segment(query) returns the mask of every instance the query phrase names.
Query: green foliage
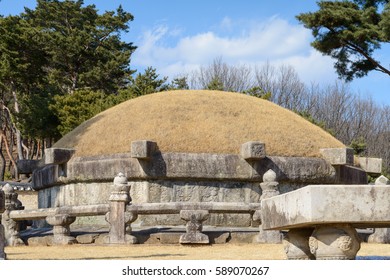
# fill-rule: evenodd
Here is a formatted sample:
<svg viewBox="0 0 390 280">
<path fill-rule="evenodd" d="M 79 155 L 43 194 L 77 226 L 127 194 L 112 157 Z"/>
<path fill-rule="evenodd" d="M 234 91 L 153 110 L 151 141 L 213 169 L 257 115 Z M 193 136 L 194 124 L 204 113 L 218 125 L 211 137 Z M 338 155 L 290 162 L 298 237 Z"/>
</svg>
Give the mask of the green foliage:
<svg viewBox="0 0 390 280">
<path fill-rule="evenodd" d="M 189 88 L 188 82 L 187 81 L 187 77 L 179 77 L 174 79 L 173 79 L 168 89 L 171 90 L 188 90 Z"/>
<path fill-rule="evenodd" d="M 367 146 L 365 139 L 361 137 L 358 138 L 353 140 L 352 139 L 350 146 L 354 151 L 355 155 L 360 155 L 366 150 Z"/>
<path fill-rule="evenodd" d="M 244 91 L 243 93 L 248 95 L 253 96 L 267 100 L 271 100 L 272 96 L 272 94 L 271 92 L 267 92 L 262 89 L 263 88 L 257 87 L 253 87 L 249 89 Z"/>
<path fill-rule="evenodd" d="M 307 28 L 311 29 L 315 40 L 311 45 L 322 53 L 335 59 L 335 68 L 340 77 L 346 79 L 347 81 L 367 75 L 371 70 L 376 70 L 390 75 L 390 71 L 373 58 L 373 52 L 380 47 L 381 43 L 389 43 L 390 39 L 390 6 L 389 1 L 377 0 L 356 0 L 352 1 L 322 1 L 318 2 L 319 10 L 313 13 L 302 13 L 296 17 Z"/>
<path fill-rule="evenodd" d="M 208 90 L 212 90 L 221 91 L 225 90 L 224 87 L 224 85 L 222 81 L 221 81 L 216 77 L 215 77 L 208 83 L 210 84 L 208 84 L 206 89 Z"/>
<path fill-rule="evenodd" d="M 78 125 L 94 116 L 100 112 L 106 109 L 111 105 L 103 91 L 81 90 L 76 90 L 73 94 L 69 95 L 58 95 L 54 96 L 54 102 L 49 108 L 54 111 L 59 120 L 60 123 L 58 127 L 59 132 L 63 135 L 74 129 Z"/>
<path fill-rule="evenodd" d="M 131 43 L 126 43 L 120 40 L 120 33 L 128 30 L 128 22 L 133 20 L 133 15 L 124 11 L 120 6 L 115 12 L 109 11 L 99 15 L 95 5 L 83 6 L 83 1 L 38 0 L 35 10 L 27 9 L 22 17 L 36 32 L 34 37 L 37 45 L 44 50 L 48 60 L 48 64 L 45 68 L 51 86 L 55 88 L 58 93 L 64 94 L 71 93 L 78 89 L 87 87 L 96 90 L 102 90 L 109 93 L 115 92 L 126 85 L 133 71 L 129 69 L 130 57 L 135 48 Z"/>
<path fill-rule="evenodd" d="M 156 92 L 165 91 L 168 87 L 167 83 L 166 82 L 168 78 L 166 77 L 160 79 L 158 74 L 156 73 L 156 69 L 155 69 L 151 67 L 146 68 L 143 74 L 139 73 L 133 81 L 130 86 L 133 92 L 135 97 L 139 96 Z"/>
<path fill-rule="evenodd" d="M 0 17 L 0 84 L 1 104 L 6 106 L 12 117 L 12 127 L 18 128 L 26 138 L 57 138 L 100 111 L 134 95 L 133 91 L 126 91 L 131 81 L 134 71 L 129 68 L 130 57 L 135 48 L 132 44 L 121 41 L 120 34 L 128 31 L 128 22 L 133 20 L 133 16 L 121 8 L 100 14 L 94 5 L 84 6 L 83 1 L 38 0 L 35 10 L 26 8 L 24 13 L 17 16 Z"/>
</svg>

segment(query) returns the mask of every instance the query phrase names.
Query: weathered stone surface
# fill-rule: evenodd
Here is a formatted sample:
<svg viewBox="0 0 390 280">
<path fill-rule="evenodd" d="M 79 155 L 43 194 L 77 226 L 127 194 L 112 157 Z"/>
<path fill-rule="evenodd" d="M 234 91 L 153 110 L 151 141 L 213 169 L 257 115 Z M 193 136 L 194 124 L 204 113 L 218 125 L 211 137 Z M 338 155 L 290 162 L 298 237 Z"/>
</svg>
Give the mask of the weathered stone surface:
<svg viewBox="0 0 390 280">
<path fill-rule="evenodd" d="M 45 166 L 37 169 L 33 172 L 32 181 L 33 188 L 36 190 L 45 189 L 43 188 L 53 187 L 59 183 L 59 166 L 57 165 L 47 165 Z"/>
<path fill-rule="evenodd" d="M 306 227 L 330 223 L 350 224 L 355 227 L 374 227 L 390 225 L 390 204 L 388 200 L 390 196 L 390 188 L 386 186 L 362 185 L 312 185 L 287 193 L 262 200 L 261 214 L 263 229 L 288 229 L 300 227 Z"/>
<path fill-rule="evenodd" d="M 380 158 L 359 157 L 358 157 L 357 156 L 357 160 L 360 167 L 368 173 L 379 174 L 382 172 L 382 159 Z"/>
<path fill-rule="evenodd" d="M 210 243 L 213 244 L 224 244 L 228 242 L 230 238 L 230 232 L 205 232 L 209 237 Z"/>
<path fill-rule="evenodd" d="M 320 151 L 323 156 L 330 164 L 335 165 L 353 165 L 354 161 L 354 154 L 353 149 L 349 148 L 329 148 L 327 149 L 320 149 Z"/>
<path fill-rule="evenodd" d="M 316 260 L 354 260 L 358 251 L 360 250 L 360 240 L 356 231 L 354 228 L 347 224 L 345 225 L 337 225 L 339 226 L 326 225 L 318 227 L 315 229 L 312 235 L 309 239 L 309 245 L 311 253 L 315 256 Z"/>
<path fill-rule="evenodd" d="M 96 240 L 95 238 L 95 244 L 100 245 L 110 244 L 109 243 L 109 237 L 108 233 L 102 233 L 104 234 L 100 234 Z"/>
<path fill-rule="evenodd" d="M 87 234 L 79 235 L 76 237 L 77 243 L 82 244 L 91 244 L 95 242 L 95 241 L 99 236 L 99 234 L 95 233 L 93 234 Z"/>
<path fill-rule="evenodd" d="M 204 220 L 208 219 L 209 215 L 209 211 L 203 210 L 180 210 L 180 216 L 183 220 L 187 221 L 186 228 L 186 234 L 181 235 L 179 243 L 184 244 L 209 244 L 209 237 L 201 232 L 203 228 L 202 224 Z"/>
<path fill-rule="evenodd" d="M 288 259 L 293 260 L 311 260 L 316 258 L 312 253 L 310 249 L 309 243 L 309 239 L 313 232 L 313 228 L 304 228 L 302 229 L 293 229 L 289 230 L 286 236 L 283 240 L 284 249 Z"/>
<path fill-rule="evenodd" d="M 37 168 L 38 168 L 40 160 L 32 160 L 24 159 L 22 160 L 18 160 L 16 164 L 17 164 L 17 167 L 19 174 L 31 174 Z"/>
<path fill-rule="evenodd" d="M 367 173 L 363 170 L 360 168 L 351 166 L 343 165 L 339 165 L 341 166 L 336 166 L 335 168 L 337 172 L 337 180 L 338 184 L 367 184 L 368 182 Z"/>
<path fill-rule="evenodd" d="M 241 231 L 237 231 L 235 232 L 231 232 L 230 234 L 230 238 L 229 243 L 235 244 L 248 243 L 253 243 L 256 239 L 258 235 L 258 231 L 248 232 Z"/>
<path fill-rule="evenodd" d="M 266 153 L 265 144 L 261 142 L 257 141 L 251 141 L 245 143 L 241 145 L 241 149 L 240 152 L 242 158 L 246 160 L 258 160 L 262 159 L 266 157 Z"/>
<path fill-rule="evenodd" d="M 374 231 L 374 233 L 369 236 L 367 242 L 370 243 L 389 244 L 390 242 L 390 229 L 388 228 L 375 228 Z"/>
<path fill-rule="evenodd" d="M 140 141 L 135 141 L 131 142 L 131 156 L 132 158 L 143 159 L 150 159 L 152 156 L 157 150 L 157 143 L 152 141 L 144 140 L 138 140 Z"/>
<path fill-rule="evenodd" d="M 382 175 L 375 180 L 375 185 L 390 185 L 390 180 L 386 177 Z"/>
<path fill-rule="evenodd" d="M 5 244 L 11 246 L 15 246 L 24 245 L 24 243 L 20 237 L 20 228 L 21 224 L 18 222 L 10 218 L 10 213 L 14 210 L 20 210 L 24 209 L 21 202 L 18 199 L 18 195 L 15 191 L 13 187 L 8 184 L 6 184 L 2 189 L 4 193 L 5 203 L 5 211 L 1 215 L 1 222 L 4 226 L 4 230 Z"/>
<path fill-rule="evenodd" d="M 46 222 L 51 225 L 53 226 L 53 243 L 57 245 L 65 245 L 72 244 L 76 243 L 76 239 L 74 237 L 70 236 L 70 224 L 74 222 L 76 218 L 76 217 L 71 216 L 62 214 L 59 214 L 55 215 L 46 217 Z"/>
<path fill-rule="evenodd" d="M 159 179 L 179 180 L 184 178 L 196 181 L 213 180 L 261 182 L 263 174 L 270 169 L 275 170 L 279 182 L 302 183 L 337 183 L 335 169 L 323 159 L 317 158 L 308 158 L 268 157 L 253 163 L 248 162 L 238 155 L 204 154 L 164 153 L 157 153 L 147 161 L 140 161 L 129 154 L 122 154 L 77 158 L 72 158 L 67 164 L 66 177 L 58 175 L 58 166 L 38 168 L 33 175 L 33 183 L 34 189 L 38 190 L 59 184 L 67 184 L 75 182 L 111 182 L 113 174 L 124 171 L 128 179 L 140 180 Z"/>
<path fill-rule="evenodd" d="M 51 235 L 46 235 L 48 236 L 43 236 L 31 237 L 27 239 L 27 244 L 30 246 L 50 246 L 54 245 L 53 236 Z"/>
<path fill-rule="evenodd" d="M 44 163 L 47 164 L 58 164 L 56 165 L 62 164 L 68 162 L 75 152 L 75 150 L 74 149 L 52 148 L 47 148 L 49 149 L 45 149 Z"/>
</svg>

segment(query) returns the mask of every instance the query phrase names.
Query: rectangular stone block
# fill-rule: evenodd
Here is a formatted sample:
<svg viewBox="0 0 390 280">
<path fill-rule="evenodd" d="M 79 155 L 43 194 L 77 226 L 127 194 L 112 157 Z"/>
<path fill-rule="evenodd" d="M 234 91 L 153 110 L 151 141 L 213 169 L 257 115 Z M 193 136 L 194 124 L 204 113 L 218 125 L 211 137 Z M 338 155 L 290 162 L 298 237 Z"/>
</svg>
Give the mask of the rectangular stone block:
<svg viewBox="0 0 390 280">
<path fill-rule="evenodd" d="M 38 169 L 39 161 L 40 160 L 32 160 L 25 159 L 21 160 L 18 160 L 16 164 L 17 164 L 17 167 L 19 174 L 31 174 L 37 167 Z"/>
<path fill-rule="evenodd" d="M 246 160 L 257 160 L 265 158 L 266 156 L 265 144 L 261 142 L 255 141 L 251 141 L 245 143 L 241 145 L 241 156 Z"/>
<path fill-rule="evenodd" d="M 358 165 L 359 163 L 360 167 L 368 173 L 381 174 L 382 170 L 382 159 L 380 158 L 359 157 L 358 158 L 357 156 Z"/>
<path fill-rule="evenodd" d="M 353 165 L 354 163 L 354 153 L 353 149 L 349 148 L 328 148 L 326 149 L 320 149 L 320 153 L 323 155 L 324 159 L 328 161 L 330 164 L 335 165 Z"/>
<path fill-rule="evenodd" d="M 73 149 L 67 149 L 51 148 L 47 148 L 49 149 L 45 149 L 44 163 L 47 164 L 57 164 L 57 165 L 65 163 L 69 161 L 72 156 L 75 152 L 75 150 Z"/>
<path fill-rule="evenodd" d="M 303 188 L 287 193 L 269 198 L 263 200 L 261 206 L 262 228 L 266 230 L 275 230 L 308 227 L 325 224 L 350 224 L 355 228 L 386 227 L 390 227 L 390 203 L 388 198 L 390 197 L 390 188 L 386 186 L 370 185 L 310 185 Z"/>
<path fill-rule="evenodd" d="M 157 147 L 157 143 L 152 141 L 144 140 L 141 140 L 137 141 L 133 141 L 131 144 L 131 157 L 134 158 L 143 159 L 147 159 L 151 158 Z"/>
<path fill-rule="evenodd" d="M 1 189 L 0 192 L 0 214 L 4 212 L 5 210 L 5 196 L 3 191 Z M 1 222 L 1 218 L 0 220 Z"/>
</svg>

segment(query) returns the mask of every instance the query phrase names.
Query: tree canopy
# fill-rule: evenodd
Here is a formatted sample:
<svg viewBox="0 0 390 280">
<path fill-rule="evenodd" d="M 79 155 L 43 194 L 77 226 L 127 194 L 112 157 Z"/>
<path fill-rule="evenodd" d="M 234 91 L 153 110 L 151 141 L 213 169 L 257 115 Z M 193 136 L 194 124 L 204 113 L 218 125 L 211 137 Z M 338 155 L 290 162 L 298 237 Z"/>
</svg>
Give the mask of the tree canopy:
<svg viewBox="0 0 390 280">
<path fill-rule="evenodd" d="M 312 46 L 325 55 L 328 55 L 336 60 L 334 66 L 339 76 L 347 81 L 367 75 L 372 70 L 379 71 L 390 76 L 390 70 L 374 57 L 374 51 L 380 48 L 382 43 L 390 43 L 390 7 L 389 0 L 353 0 L 345 1 L 318 1 L 319 10 L 315 12 L 303 13 L 296 17 L 306 28 L 311 29 L 315 39 L 312 43 Z"/>
</svg>

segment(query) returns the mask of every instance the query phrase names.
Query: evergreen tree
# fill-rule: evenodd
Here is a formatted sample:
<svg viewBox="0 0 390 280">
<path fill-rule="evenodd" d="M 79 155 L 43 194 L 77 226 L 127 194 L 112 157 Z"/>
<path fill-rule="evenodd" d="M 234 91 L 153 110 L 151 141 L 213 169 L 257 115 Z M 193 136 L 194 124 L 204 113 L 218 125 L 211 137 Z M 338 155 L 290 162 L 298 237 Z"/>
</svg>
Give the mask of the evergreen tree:
<svg viewBox="0 0 390 280">
<path fill-rule="evenodd" d="M 319 10 L 313 13 L 303 13 L 297 16 L 298 20 L 302 22 L 306 28 L 311 29 L 315 39 L 311 45 L 322 53 L 335 59 L 335 68 L 340 77 L 346 79 L 347 81 L 367 75 L 367 73 L 373 70 L 382 72 L 390 76 L 390 69 L 386 67 L 373 57 L 374 51 L 380 47 L 382 43 L 390 43 L 390 4 L 388 0 L 357 0 L 347 1 L 322 1 L 318 2 Z"/>
</svg>

